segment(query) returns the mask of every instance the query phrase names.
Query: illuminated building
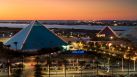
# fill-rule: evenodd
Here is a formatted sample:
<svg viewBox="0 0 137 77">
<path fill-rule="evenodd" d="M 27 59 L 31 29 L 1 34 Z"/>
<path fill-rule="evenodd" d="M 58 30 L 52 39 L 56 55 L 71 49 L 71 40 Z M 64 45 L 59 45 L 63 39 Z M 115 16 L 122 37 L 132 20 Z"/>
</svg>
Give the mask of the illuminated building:
<svg viewBox="0 0 137 77">
<path fill-rule="evenodd" d="M 60 38 L 54 34 L 54 33 L 49 30 L 39 22 L 37 21 L 33 21 L 30 25 L 23 29 L 12 37 L 11 38 L 11 39 L 6 42 L 5 45 L 10 45 L 11 50 L 12 49 L 23 50 L 36 50 L 44 48 L 51 48 L 60 47 L 67 44 L 65 43 L 67 42 L 65 42 Z M 16 41 L 16 46 L 15 44 Z"/>
<path fill-rule="evenodd" d="M 114 32 L 116 31 L 112 30 L 112 28 L 108 26 L 106 27 L 100 31 L 97 35 L 97 37 L 112 37 L 110 38 L 114 37 L 118 37 L 118 35 Z"/>
</svg>

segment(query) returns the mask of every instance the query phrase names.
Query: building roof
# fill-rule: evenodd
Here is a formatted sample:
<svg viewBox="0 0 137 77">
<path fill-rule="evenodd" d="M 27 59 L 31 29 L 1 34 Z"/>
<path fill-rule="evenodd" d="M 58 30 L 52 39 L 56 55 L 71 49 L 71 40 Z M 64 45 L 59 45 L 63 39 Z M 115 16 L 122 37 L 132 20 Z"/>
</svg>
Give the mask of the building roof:
<svg viewBox="0 0 137 77">
<path fill-rule="evenodd" d="M 37 21 L 33 21 L 32 23 L 25 28 L 23 29 L 12 37 L 12 38 L 5 43 L 5 45 L 10 45 L 11 47 L 11 49 L 24 50 L 36 50 L 44 48 L 50 48 L 61 47 L 62 45 L 66 45 L 67 43 L 57 36 L 52 32 L 49 30 L 39 22 Z M 17 42 L 17 46 L 16 47 L 15 42 Z"/>
<path fill-rule="evenodd" d="M 107 26 L 101 30 L 97 35 L 105 34 L 105 36 L 111 36 L 118 37 L 118 35 L 116 33 L 111 27 Z"/>
</svg>

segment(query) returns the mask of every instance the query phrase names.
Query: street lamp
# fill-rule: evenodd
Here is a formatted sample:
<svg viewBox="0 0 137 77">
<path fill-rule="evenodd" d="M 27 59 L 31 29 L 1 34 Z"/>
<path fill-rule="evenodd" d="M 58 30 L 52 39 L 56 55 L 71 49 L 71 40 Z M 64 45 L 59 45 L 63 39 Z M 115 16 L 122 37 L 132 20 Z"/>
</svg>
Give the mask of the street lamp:
<svg viewBox="0 0 137 77">
<path fill-rule="evenodd" d="M 11 69 L 10 64 L 10 60 L 8 58 L 8 77 L 12 76 L 11 75 Z"/>
<path fill-rule="evenodd" d="M 113 36 L 111 36 L 110 38 L 112 41 L 113 37 Z"/>
<path fill-rule="evenodd" d="M 132 60 L 134 61 L 134 72 L 136 69 L 136 58 L 134 56 Z"/>
<path fill-rule="evenodd" d="M 11 69 L 10 64 L 11 66 L 10 62 L 9 57 L 7 61 L 8 65 L 8 77 L 10 77 L 11 73 Z M 7 45 L 8 51 L 10 49 L 11 45 Z"/>
<path fill-rule="evenodd" d="M 110 49 L 110 48 L 112 45 L 112 43 L 109 43 L 108 45 L 109 47 L 109 51 Z"/>
<path fill-rule="evenodd" d="M 108 58 L 108 68 L 107 72 L 111 71 L 110 70 L 110 58 Z"/>
<path fill-rule="evenodd" d="M 123 57 L 122 60 L 122 71 L 124 71 L 123 66 Z"/>
</svg>

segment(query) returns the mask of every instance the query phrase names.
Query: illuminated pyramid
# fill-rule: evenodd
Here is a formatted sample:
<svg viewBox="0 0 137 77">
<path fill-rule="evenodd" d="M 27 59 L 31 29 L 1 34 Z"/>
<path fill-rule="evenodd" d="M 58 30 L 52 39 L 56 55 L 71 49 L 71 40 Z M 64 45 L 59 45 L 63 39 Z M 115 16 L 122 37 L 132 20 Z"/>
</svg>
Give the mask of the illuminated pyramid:
<svg viewBox="0 0 137 77">
<path fill-rule="evenodd" d="M 112 28 L 108 26 L 105 27 L 105 28 L 100 31 L 97 35 L 104 35 L 106 37 L 112 37 L 110 36 L 114 37 L 118 37 L 118 35 L 114 32 L 116 31 L 112 30 Z"/>
<path fill-rule="evenodd" d="M 37 21 L 33 21 L 32 23 L 25 28 L 23 29 L 12 37 L 12 38 L 5 43 L 5 45 L 9 45 L 12 47 L 10 47 L 11 49 L 24 50 L 36 50 L 44 48 L 51 48 L 60 47 L 67 44 L 65 43 L 67 42 L 65 42 L 60 38 L 54 34 L 54 33 L 49 30 L 39 22 Z M 15 46 L 15 42 L 17 43 Z"/>
</svg>

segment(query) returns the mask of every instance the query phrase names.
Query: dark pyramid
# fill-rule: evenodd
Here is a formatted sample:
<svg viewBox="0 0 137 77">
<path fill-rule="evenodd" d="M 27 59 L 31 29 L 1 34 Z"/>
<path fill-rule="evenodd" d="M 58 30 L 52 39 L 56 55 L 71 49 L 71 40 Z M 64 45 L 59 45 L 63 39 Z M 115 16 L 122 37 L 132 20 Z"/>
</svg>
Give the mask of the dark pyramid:
<svg viewBox="0 0 137 77">
<path fill-rule="evenodd" d="M 98 33 L 99 35 L 104 34 L 106 35 L 104 36 L 109 36 L 118 37 L 118 36 L 115 32 L 115 31 L 111 29 L 112 28 L 108 26 L 103 29 Z"/>
</svg>

